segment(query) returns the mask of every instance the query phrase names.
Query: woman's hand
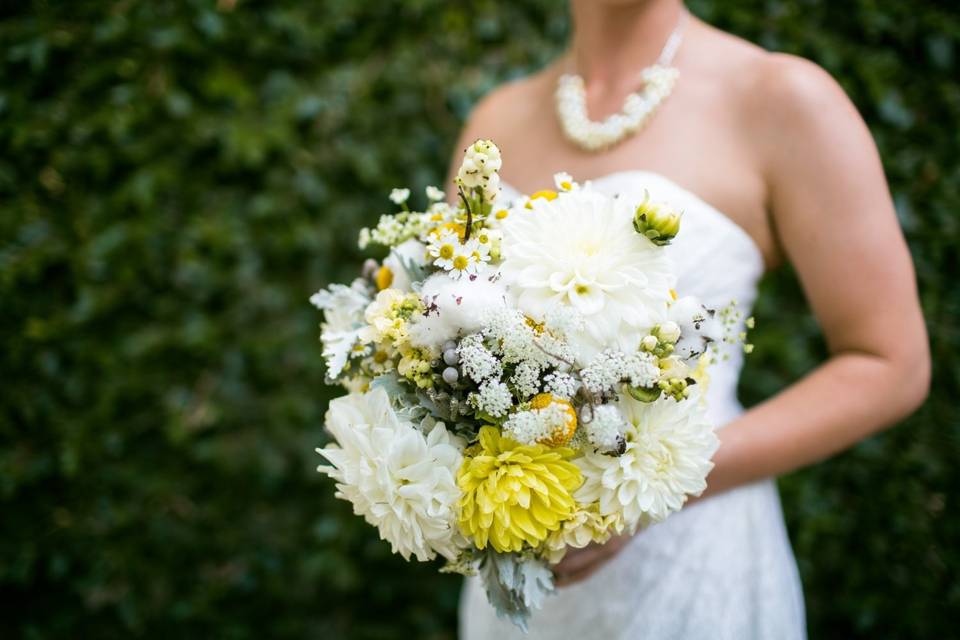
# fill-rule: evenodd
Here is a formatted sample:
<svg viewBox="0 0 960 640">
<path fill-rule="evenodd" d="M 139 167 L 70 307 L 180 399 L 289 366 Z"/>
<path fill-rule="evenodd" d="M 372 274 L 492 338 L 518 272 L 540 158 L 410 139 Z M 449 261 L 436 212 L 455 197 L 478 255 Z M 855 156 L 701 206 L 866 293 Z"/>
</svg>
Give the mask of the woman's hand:
<svg viewBox="0 0 960 640">
<path fill-rule="evenodd" d="M 560 587 L 568 586 L 587 578 L 616 556 L 631 539 L 629 535 L 615 536 L 603 545 L 593 543 L 581 549 L 571 549 L 558 564 L 553 567 L 555 579 L 555 586 Z"/>
</svg>

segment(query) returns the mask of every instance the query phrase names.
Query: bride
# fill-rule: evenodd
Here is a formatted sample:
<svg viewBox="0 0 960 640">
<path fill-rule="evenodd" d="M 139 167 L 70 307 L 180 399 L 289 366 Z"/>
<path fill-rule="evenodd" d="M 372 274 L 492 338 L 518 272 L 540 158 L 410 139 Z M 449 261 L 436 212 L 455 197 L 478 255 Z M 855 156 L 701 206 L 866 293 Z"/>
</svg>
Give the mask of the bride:
<svg viewBox="0 0 960 640">
<path fill-rule="evenodd" d="M 831 356 L 822 365 L 782 393 L 745 412 L 736 401 L 736 386 L 742 358 L 738 353 L 715 366 L 708 403 L 721 440 L 706 494 L 671 518 L 631 537 L 571 553 L 555 568 L 558 590 L 533 617 L 529 638 L 786 639 L 806 637 L 802 593 L 773 478 L 830 456 L 905 417 L 926 398 L 930 373 L 929 355 L 910 256 L 898 226 L 878 154 L 866 126 L 835 81 L 814 64 L 791 56 L 768 52 L 692 18 L 680 0 L 571 0 L 574 33 L 567 53 L 544 71 L 495 90 L 475 108 L 461 136 L 458 152 L 476 138 L 492 138 L 503 150 L 503 196 L 509 198 L 547 188 L 561 168 L 601 190 L 639 200 L 648 189 L 655 198 L 671 200 L 685 212 L 677 250 L 680 289 L 720 308 L 734 297 L 747 316 L 762 272 L 789 261 L 794 267 L 826 337 Z M 467 639 L 523 637 L 510 623 L 496 618 L 475 578 L 467 580 L 461 602 L 461 635 Z"/>
</svg>

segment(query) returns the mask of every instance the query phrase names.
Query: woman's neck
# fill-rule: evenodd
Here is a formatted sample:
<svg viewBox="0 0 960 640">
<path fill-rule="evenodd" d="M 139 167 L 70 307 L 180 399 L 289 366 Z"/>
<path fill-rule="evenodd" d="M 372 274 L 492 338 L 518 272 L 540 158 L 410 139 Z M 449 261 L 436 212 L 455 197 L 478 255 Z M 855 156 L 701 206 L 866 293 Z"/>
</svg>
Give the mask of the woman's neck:
<svg viewBox="0 0 960 640">
<path fill-rule="evenodd" d="M 685 10 L 682 0 L 638 0 L 634 2 L 606 2 L 595 0 L 570 0 L 574 29 L 565 71 L 574 70 L 583 77 L 591 93 L 606 94 L 621 94 L 635 89 L 639 71 L 656 61 L 667 39 Z"/>
</svg>

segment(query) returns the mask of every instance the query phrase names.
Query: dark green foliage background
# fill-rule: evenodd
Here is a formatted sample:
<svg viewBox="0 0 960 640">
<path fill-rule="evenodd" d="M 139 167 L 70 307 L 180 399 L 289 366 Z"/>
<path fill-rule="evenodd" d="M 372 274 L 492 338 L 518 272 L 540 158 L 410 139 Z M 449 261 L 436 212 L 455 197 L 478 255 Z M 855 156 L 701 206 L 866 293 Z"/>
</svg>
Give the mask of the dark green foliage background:
<svg viewBox="0 0 960 640">
<path fill-rule="evenodd" d="M 454 633 L 458 579 L 396 559 L 314 470 L 326 400 L 317 334 L 319 317 L 305 300 L 319 285 L 352 277 L 362 258 L 355 248 L 355 230 L 389 208 L 385 193 L 396 185 L 440 182 L 458 129 L 474 101 L 499 82 L 538 68 L 558 52 L 570 27 L 562 0 L 443 2 L 439 0 L 109 1 L 22 2 L 0 13 L 0 638 L 51 638 L 450 638 Z M 755 42 L 815 59 L 839 78 L 874 129 L 917 266 L 936 365 L 932 397 L 915 417 L 837 459 L 782 479 L 785 508 L 806 587 L 811 635 L 816 638 L 949 637 L 960 611 L 960 563 L 958 377 L 960 174 L 957 127 L 960 117 L 960 10 L 954 2 L 875 0 L 701 0 L 689 3 L 696 14 Z M 786 270 L 765 280 L 743 399 L 756 402 L 815 366 L 824 349 L 794 279 Z"/>
</svg>

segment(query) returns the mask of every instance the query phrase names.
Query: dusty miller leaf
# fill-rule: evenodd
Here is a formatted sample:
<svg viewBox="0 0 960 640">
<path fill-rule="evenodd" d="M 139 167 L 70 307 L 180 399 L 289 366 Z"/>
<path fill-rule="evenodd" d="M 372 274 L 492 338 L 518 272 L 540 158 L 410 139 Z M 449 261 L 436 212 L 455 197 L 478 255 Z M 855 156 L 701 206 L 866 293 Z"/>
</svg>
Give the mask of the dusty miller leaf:
<svg viewBox="0 0 960 640">
<path fill-rule="evenodd" d="M 479 569 L 486 588 L 488 599 L 495 609 L 499 617 L 506 618 L 525 632 L 528 630 L 528 622 L 533 608 L 541 608 L 544 596 L 554 591 L 552 571 L 541 561 L 531 557 L 524 557 L 513 553 L 505 554 L 488 550 L 481 562 Z"/>
</svg>

